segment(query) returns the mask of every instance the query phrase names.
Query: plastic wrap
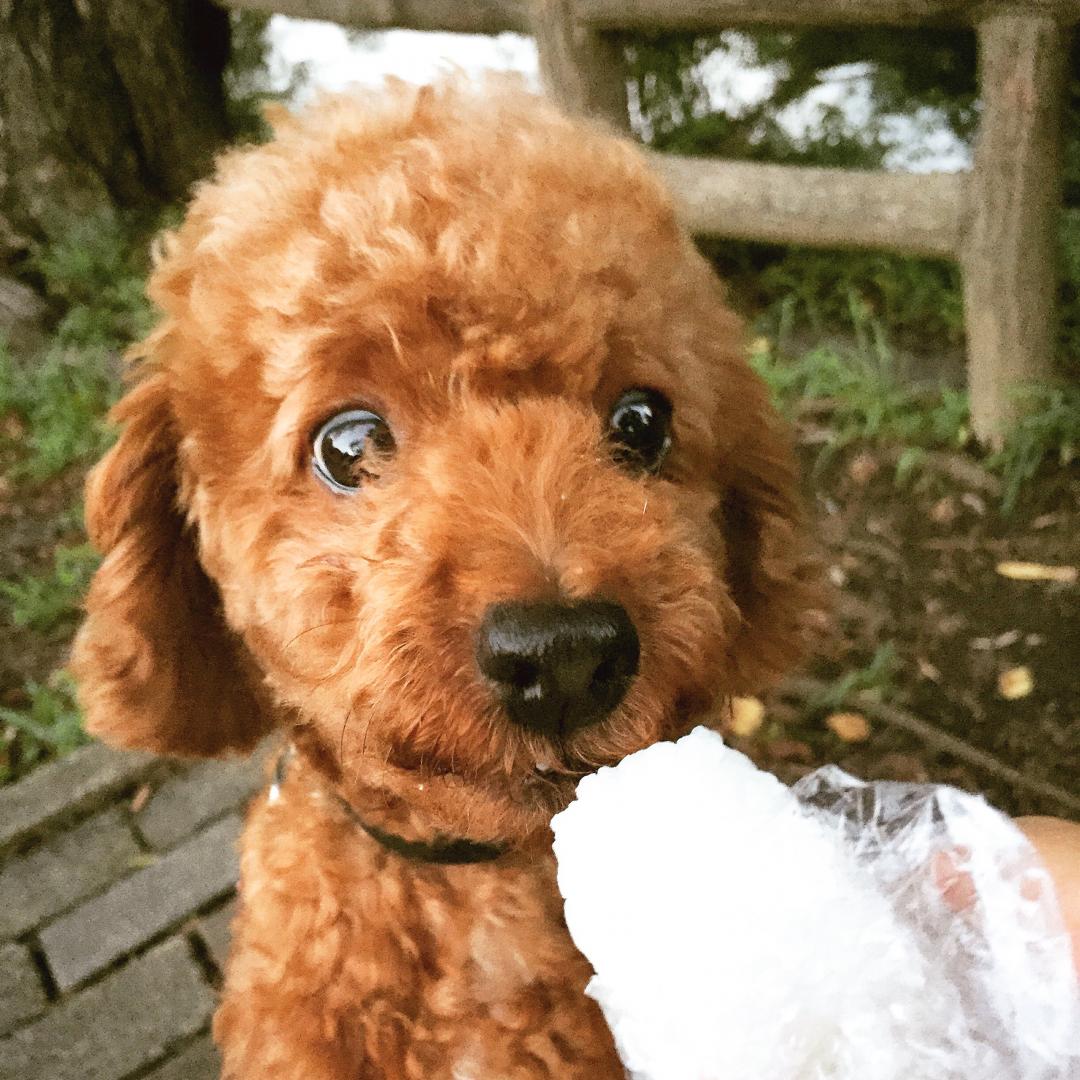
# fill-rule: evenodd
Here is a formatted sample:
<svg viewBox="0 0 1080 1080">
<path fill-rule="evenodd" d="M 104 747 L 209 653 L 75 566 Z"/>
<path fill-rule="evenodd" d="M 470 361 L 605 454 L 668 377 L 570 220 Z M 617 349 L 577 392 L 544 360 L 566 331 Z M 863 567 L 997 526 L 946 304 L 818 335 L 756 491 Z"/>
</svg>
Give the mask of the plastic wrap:
<svg viewBox="0 0 1080 1080">
<path fill-rule="evenodd" d="M 805 813 L 839 836 L 860 867 L 890 903 L 900 926 L 909 928 L 932 978 L 955 989 L 957 1057 L 963 1067 L 957 1077 L 1029 1080 L 1080 1080 L 1080 997 L 1070 946 L 1051 879 L 1034 849 L 1012 821 L 975 795 L 942 785 L 883 782 L 865 783 L 830 765 L 807 776 L 791 788 Z"/>
<path fill-rule="evenodd" d="M 865 784 L 830 766 L 787 788 L 703 728 L 674 744 L 660 744 L 581 781 L 576 802 L 552 823 L 569 930 L 597 972 L 586 991 L 602 1005 L 629 1075 L 639 1080 L 1080 1080 L 1080 990 L 1051 880 L 1021 832 L 980 798 L 944 787 L 890 783 Z"/>
</svg>

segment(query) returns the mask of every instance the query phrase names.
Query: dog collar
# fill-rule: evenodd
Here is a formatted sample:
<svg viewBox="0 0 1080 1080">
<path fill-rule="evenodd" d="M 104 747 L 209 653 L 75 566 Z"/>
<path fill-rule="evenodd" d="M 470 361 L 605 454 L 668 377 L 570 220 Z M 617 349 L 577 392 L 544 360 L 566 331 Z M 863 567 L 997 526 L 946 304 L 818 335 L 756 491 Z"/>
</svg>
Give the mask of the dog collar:
<svg viewBox="0 0 1080 1080">
<path fill-rule="evenodd" d="M 350 818 L 369 836 L 388 850 L 411 861 L 436 865 L 464 865 L 495 861 L 509 849 L 507 844 L 494 842 L 483 842 L 437 835 L 430 841 L 413 841 L 385 831 L 364 821 L 352 805 L 335 792 L 334 797 Z M 288 765 L 294 751 L 290 745 L 281 755 L 276 764 L 269 798 L 274 803 L 280 796 L 280 788 L 286 777 Z"/>
<path fill-rule="evenodd" d="M 475 841 L 465 838 L 454 838 L 437 835 L 430 841 L 412 841 L 380 829 L 364 821 L 352 806 L 340 796 L 335 796 L 352 820 L 371 837 L 387 849 L 411 861 L 441 865 L 462 865 L 494 861 L 507 851 L 507 844 Z"/>
</svg>

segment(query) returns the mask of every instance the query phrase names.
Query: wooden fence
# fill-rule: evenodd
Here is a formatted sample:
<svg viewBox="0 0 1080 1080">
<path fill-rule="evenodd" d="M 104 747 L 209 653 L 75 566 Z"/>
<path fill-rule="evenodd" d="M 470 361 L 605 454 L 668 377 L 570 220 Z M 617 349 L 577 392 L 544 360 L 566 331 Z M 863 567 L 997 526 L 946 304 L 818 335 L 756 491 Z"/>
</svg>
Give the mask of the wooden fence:
<svg viewBox="0 0 1080 1080">
<path fill-rule="evenodd" d="M 545 89 L 569 111 L 600 116 L 624 131 L 628 128 L 626 75 L 621 51 L 609 35 L 614 31 L 709 30 L 760 25 L 896 26 L 971 25 L 978 35 L 982 113 L 973 169 L 966 173 L 918 175 L 752 164 L 656 155 L 656 166 L 666 178 L 688 227 L 700 234 L 810 246 L 872 248 L 957 260 L 963 272 L 973 426 L 978 437 L 992 444 L 1017 414 L 1016 385 L 1051 378 L 1056 339 L 1057 227 L 1062 191 L 1062 122 L 1068 37 L 1080 14 L 1080 0 L 743 0 L 225 0 L 227 5 L 335 21 L 352 26 L 495 33 L 510 29 L 535 35 Z"/>
</svg>

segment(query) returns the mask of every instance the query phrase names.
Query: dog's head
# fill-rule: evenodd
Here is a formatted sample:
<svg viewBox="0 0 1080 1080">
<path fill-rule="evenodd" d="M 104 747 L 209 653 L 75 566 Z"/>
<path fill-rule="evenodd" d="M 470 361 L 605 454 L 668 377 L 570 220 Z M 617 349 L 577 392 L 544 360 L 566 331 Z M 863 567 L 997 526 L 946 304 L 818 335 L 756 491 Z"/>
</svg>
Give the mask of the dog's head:
<svg viewBox="0 0 1080 1080">
<path fill-rule="evenodd" d="M 378 100 L 334 99 L 281 126 L 272 144 L 227 155 L 161 253 L 150 291 L 165 318 L 137 353 L 136 384 L 116 410 L 122 435 L 89 481 L 88 522 L 105 560 L 93 584 L 74 660 L 90 729 L 115 743 L 205 755 L 248 746 L 273 725 L 287 723 L 321 769 L 354 804 L 408 805 L 442 829 L 478 835 L 517 834 L 534 827 L 569 798 L 575 773 L 689 729 L 727 696 L 759 689 L 797 659 L 814 595 L 786 438 L 741 350 L 740 329 L 639 152 L 517 91 L 477 94 L 452 83 L 435 90 L 394 89 Z"/>
</svg>

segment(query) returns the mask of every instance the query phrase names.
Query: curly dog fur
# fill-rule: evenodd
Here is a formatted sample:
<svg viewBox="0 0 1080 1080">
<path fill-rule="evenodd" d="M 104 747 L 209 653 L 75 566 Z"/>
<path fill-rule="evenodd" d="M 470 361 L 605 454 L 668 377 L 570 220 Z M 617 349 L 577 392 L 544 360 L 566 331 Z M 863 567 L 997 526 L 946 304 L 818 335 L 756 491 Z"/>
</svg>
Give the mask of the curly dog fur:
<svg viewBox="0 0 1080 1080">
<path fill-rule="evenodd" d="M 179 229 L 163 240 L 149 289 L 163 319 L 134 355 L 133 386 L 114 412 L 122 434 L 88 482 L 88 528 L 106 558 L 93 583 L 73 660 L 90 729 L 111 742 L 168 753 L 210 755 L 247 750 L 271 729 L 285 733 L 296 754 L 276 800 L 257 799 L 243 839 L 242 900 L 215 1033 L 232 1080 L 622 1078 L 603 1018 L 582 992 L 590 972 L 563 925 L 547 824 L 582 772 L 708 721 L 729 695 L 759 691 L 800 656 L 817 599 L 786 438 L 742 352 L 741 330 L 709 268 L 677 225 L 669 198 L 634 147 L 503 84 L 475 90 L 452 80 L 435 88 L 392 87 L 375 96 L 326 98 L 300 118 L 279 117 L 274 141 L 225 154 Z M 640 634 L 640 671 L 612 716 L 555 742 L 511 724 L 476 664 L 474 641 L 482 615 L 496 601 L 601 597 L 621 603 Z M 377 411 L 392 427 L 399 451 L 378 477 L 349 496 L 332 491 L 312 471 L 312 433 L 334 412 L 360 406 Z M 631 386 L 660 390 L 673 404 L 673 448 L 659 476 L 621 468 L 604 437 L 613 401 Z M 414 863 L 371 839 L 354 818 L 410 841 L 448 835 L 509 845 L 500 859 L 471 866 Z"/>
</svg>

